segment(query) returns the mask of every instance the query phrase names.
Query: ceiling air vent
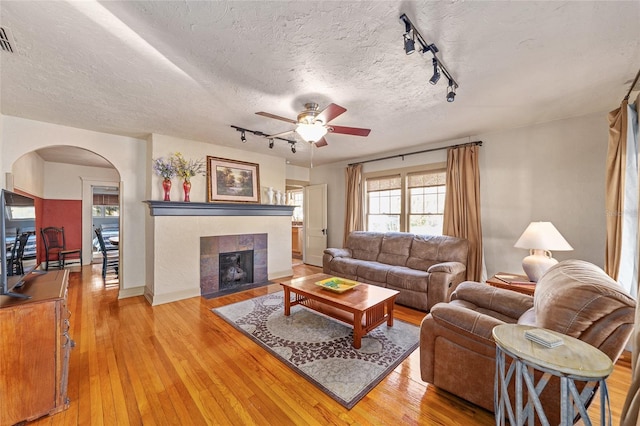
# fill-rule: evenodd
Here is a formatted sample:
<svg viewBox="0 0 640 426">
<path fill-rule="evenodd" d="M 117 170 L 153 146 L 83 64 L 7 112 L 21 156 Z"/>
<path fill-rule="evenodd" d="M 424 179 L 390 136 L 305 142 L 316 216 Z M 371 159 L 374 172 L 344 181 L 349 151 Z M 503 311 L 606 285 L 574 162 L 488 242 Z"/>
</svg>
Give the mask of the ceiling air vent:
<svg viewBox="0 0 640 426">
<path fill-rule="evenodd" d="M 15 53 L 15 42 L 12 34 L 9 29 L 4 27 L 0 27 L 0 48 L 5 52 L 11 53 Z"/>
</svg>

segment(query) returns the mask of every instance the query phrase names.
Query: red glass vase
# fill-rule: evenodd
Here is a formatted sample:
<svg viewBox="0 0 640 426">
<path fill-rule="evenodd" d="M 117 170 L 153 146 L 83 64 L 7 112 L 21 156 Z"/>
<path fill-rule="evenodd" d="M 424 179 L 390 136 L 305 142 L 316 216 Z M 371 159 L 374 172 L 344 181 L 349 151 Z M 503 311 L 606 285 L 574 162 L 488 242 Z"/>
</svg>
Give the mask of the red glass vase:
<svg viewBox="0 0 640 426">
<path fill-rule="evenodd" d="M 162 185 L 164 192 L 164 201 L 170 201 L 170 192 L 172 184 L 170 179 L 164 179 L 162 183 Z"/>
<path fill-rule="evenodd" d="M 191 184 L 190 182 L 185 180 L 183 183 L 184 197 L 184 202 L 190 202 L 190 196 Z"/>
</svg>

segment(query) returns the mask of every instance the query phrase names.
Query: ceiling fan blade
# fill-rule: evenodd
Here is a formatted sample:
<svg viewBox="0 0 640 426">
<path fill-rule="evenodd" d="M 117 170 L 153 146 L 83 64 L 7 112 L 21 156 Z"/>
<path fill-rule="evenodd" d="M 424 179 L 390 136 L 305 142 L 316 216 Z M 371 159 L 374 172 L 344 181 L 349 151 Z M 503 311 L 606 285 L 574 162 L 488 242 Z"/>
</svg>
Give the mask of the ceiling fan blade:
<svg viewBox="0 0 640 426">
<path fill-rule="evenodd" d="M 361 136 L 368 136 L 371 130 L 369 129 L 351 127 L 339 126 L 328 126 L 329 130 L 333 133 L 352 135 Z"/>
<path fill-rule="evenodd" d="M 260 115 L 269 118 L 271 118 L 287 122 L 294 124 L 297 124 L 297 121 L 269 113 L 265 112 L 256 112 L 257 115 Z"/>
<path fill-rule="evenodd" d="M 290 130 L 276 134 L 265 136 L 267 138 L 274 138 L 284 136 L 294 132 L 295 130 L 291 129 L 293 130 Z"/>
<path fill-rule="evenodd" d="M 329 144 L 323 136 L 321 139 L 316 142 L 315 141 L 315 146 L 319 148 L 320 147 L 326 146 Z"/>
<path fill-rule="evenodd" d="M 321 121 L 325 124 L 347 111 L 346 109 L 336 104 L 332 104 L 328 105 L 324 110 L 319 113 L 316 119 Z"/>
</svg>

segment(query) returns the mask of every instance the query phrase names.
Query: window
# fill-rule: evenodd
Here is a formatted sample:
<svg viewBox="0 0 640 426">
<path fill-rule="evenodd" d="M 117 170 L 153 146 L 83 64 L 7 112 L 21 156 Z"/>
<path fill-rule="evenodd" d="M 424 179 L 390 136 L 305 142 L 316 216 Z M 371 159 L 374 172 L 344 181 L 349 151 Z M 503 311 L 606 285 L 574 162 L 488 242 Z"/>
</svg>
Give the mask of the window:
<svg viewBox="0 0 640 426">
<path fill-rule="evenodd" d="M 445 170 L 440 169 L 435 170 L 409 171 L 404 170 L 392 175 L 366 177 L 366 192 L 367 230 L 383 232 L 394 231 L 404 231 L 419 234 L 442 235 L 446 180 Z"/>
<path fill-rule="evenodd" d="M 12 220 L 31 219 L 35 218 L 35 206 L 5 206 L 8 213 L 6 216 Z"/>
<path fill-rule="evenodd" d="M 103 194 L 93 193 L 93 205 L 92 207 L 93 217 L 119 217 L 119 198 L 118 194 Z"/>
<path fill-rule="evenodd" d="M 292 222 L 302 222 L 304 218 L 303 213 L 303 202 L 304 194 L 303 190 L 296 190 L 294 191 L 288 191 L 288 204 L 295 206 L 292 216 Z"/>
<path fill-rule="evenodd" d="M 367 195 L 367 229 L 371 231 L 378 231 L 382 232 L 393 231 L 400 231 L 401 227 L 400 219 L 402 211 L 401 206 L 401 175 L 395 175 L 369 179 L 366 180 Z"/>
<path fill-rule="evenodd" d="M 407 178 L 407 184 L 409 192 L 409 225 L 408 232 L 419 234 L 436 235 L 441 235 L 443 227 L 443 219 L 445 196 L 445 185 L 446 177 L 444 172 L 438 172 L 434 173 L 424 172 L 409 174 Z"/>
</svg>

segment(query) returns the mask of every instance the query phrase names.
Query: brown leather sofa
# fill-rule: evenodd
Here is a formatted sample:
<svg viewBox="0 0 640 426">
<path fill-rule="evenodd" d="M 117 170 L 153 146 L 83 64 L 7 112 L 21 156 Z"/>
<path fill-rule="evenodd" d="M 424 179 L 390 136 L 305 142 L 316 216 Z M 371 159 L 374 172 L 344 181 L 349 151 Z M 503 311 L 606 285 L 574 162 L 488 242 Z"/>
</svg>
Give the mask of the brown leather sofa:
<svg viewBox="0 0 640 426">
<path fill-rule="evenodd" d="M 553 266 L 537 283 L 534 297 L 476 282 L 462 282 L 452 296 L 452 302 L 437 304 L 423 320 L 421 326 L 420 350 L 421 376 L 423 380 L 493 412 L 494 406 L 495 344 L 492 337 L 492 329 L 497 325 L 508 323 L 524 324 L 553 330 L 582 340 L 601 350 L 615 362 L 622 352 L 631 333 L 634 321 L 635 301 L 614 281 L 595 265 L 584 261 L 568 260 Z M 559 386 L 557 380 L 551 380 L 540 398 L 551 424 L 558 424 L 559 414 Z"/>
<path fill-rule="evenodd" d="M 457 285 L 465 279 L 468 248 L 468 240 L 446 236 L 433 236 L 394 232 L 385 233 L 362 231 L 354 231 L 348 237 L 346 247 L 325 249 L 323 257 L 323 273 L 393 289 L 401 292 L 396 299 L 397 303 L 426 311 L 437 303 L 449 300 L 450 295 Z"/>
</svg>

